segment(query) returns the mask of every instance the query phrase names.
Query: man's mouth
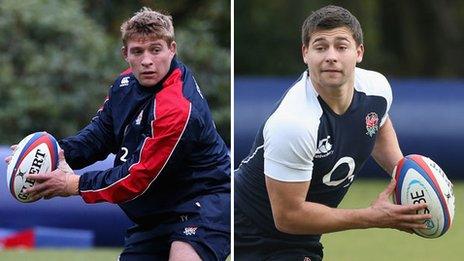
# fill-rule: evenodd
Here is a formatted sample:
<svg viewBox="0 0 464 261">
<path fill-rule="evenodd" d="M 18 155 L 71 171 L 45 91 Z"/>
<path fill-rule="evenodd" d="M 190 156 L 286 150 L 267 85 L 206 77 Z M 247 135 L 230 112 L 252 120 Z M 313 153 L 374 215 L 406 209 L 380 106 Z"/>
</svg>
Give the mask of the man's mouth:
<svg viewBox="0 0 464 261">
<path fill-rule="evenodd" d="M 154 76 L 155 74 L 155 72 L 153 71 L 144 71 L 146 72 L 142 72 L 141 75 L 144 76 Z"/>
<path fill-rule="evenodd" d="M 336 73 L 341 73 L 342 71 L 341 70 L 331 69 L 325 69 L 327 70 L 322 70 L 321 72 Z"/>
</svg>

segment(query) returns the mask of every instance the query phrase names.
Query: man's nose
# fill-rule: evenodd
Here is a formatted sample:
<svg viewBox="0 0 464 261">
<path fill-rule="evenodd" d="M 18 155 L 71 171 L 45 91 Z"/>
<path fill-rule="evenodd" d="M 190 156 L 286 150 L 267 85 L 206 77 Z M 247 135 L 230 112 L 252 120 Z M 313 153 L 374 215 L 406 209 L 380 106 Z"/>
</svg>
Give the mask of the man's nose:
<svg viewBox="0 0 464 261">
<path fill-rule="evenodd" d="M 326 53 L 325 61 L 330 63 L 337 62 L 338 58 L 337 52 L 336 51 L 334 47 L 330 47 L 330 49 L 329 47 Z"/>
<path fill-rule="evenodd" d="M 147 67 L 152 65 L 153 63 L 152 59 L 150 59 L 150 56 L 146 54 L 144 54 L 141 62 L 142 66 Z"/>
</svg>

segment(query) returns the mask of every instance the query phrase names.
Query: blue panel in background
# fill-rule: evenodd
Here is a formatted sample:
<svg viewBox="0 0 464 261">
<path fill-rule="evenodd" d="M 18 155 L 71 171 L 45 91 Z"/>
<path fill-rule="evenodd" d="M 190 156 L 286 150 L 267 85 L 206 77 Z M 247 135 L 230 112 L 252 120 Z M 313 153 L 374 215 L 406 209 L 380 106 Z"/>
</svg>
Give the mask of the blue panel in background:
<svg viewBox="0 0 464 261">
<path fill-rule="evenodd" d="M 402 150 L 404 154 L 421 154 L 429 157 L 438 163 L 451 179 L 464 179 L 464 174 L 460 165 L 461 160 L 460 156 L 464 147 L 464 80 L 408 79 L 394 79 L 390 81 L 394 96 L 393 104 L 390 111 L 390 115 L 397 133 Z M 255 77 L 235 77 L 234 96 L 234 150 L 234 166 L 237 167 L 241 160 L 248 155 L 250 149 L 257 131 L 266 117 L 273 109 L 287 88 L 295 81 L 296 77 L 291 78 Z M 360 177 L 386 177 L 382 170 L 370 159 L 361 172 Z"/>
<path fill-rule="evenodd" d="M 40 248 L 79 248 L 84 249 L 93 247 L 94 233 L 88 230 L 66 229 L 61 229 L 45 227 L 34 227 L 35 243 L 35 247 Z"/>
</svg>

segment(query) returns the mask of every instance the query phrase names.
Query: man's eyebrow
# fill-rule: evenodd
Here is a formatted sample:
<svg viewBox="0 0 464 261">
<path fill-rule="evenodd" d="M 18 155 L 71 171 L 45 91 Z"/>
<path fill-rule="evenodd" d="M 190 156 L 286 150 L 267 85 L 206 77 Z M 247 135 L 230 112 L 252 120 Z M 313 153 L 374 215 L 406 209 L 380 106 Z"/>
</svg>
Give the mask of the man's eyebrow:
<svg viewBox="0 0 464 261">
<path fill-rule="evenodd" d="M 336 37 L 335 39 L 339 41 L 342 40 L 350 42 L 350 39 L 346 37 Z"/>
<path fill-rule="evenodd" d="M 350 42 L 349 38 L 341 36 L 337 37 L 336 36 L 335 40 L 339 41 L 343 41 L 342 40 Z M 319 41 L 324 41 L 328 40 L 324 37 L 320 37 L 316 38 L 313 42 L 313 44 L 314 44 Z"/>
<path fill-rule="evenodd" d="M 313 44 L 319 41 L 323 41 L 327 39 L 323 37 L 319 37 L 317 38 L 313 41 Z"/>
</svg>

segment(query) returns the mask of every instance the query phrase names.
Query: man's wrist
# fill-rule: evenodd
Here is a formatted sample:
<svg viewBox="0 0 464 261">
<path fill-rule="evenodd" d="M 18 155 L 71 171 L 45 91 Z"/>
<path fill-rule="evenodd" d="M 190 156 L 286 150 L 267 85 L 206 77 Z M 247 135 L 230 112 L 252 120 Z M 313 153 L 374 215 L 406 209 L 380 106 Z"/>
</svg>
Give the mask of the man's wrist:
<svg viewBox="0 0 464 261">
<path fill-rule="evenodd" d="M 79 175 L 71 174 L 67 176 L 66 192 L 70 195 L 79 195 L 79 181 L 80 177 Z"/>
<path fill-rule="evenodd" d="M 364 209 L 360 209 L 360 213 L 359 220 L 362 227 L 363 228 L 371 228 L 376 227 L 375 222 L 376 221 L 374 217 L 373 211 L 373 207 L 371 206 L 368 207 Z"/>
<path fill-rule="evenodd" d="M 360 209 L 354 209 L 352 210 L 352 214 L 353 228 L 359 229 L 363 229 L 370 228 L 374 227 L 374 223 L 372 219 L 372 206 L 369 206 L 371 207 Z"/>
</svg>

